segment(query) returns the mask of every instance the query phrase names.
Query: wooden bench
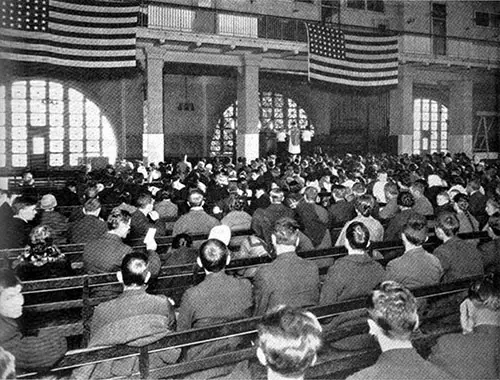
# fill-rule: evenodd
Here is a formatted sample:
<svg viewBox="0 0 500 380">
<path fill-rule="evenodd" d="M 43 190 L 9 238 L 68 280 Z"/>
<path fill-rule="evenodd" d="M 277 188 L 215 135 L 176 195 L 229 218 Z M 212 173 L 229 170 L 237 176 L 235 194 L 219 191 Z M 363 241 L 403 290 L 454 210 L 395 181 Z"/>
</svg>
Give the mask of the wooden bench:
<svg viewBox="0 0 500 380">
<path fill-rule="evenodd" d="M 25 299 L 24 315 L 31 321 L 30 325 L 32 329 L 59 330 L 64 336 L 81 336 L 85 331 L 84 327 L 88 325 L 91 313 L 90 311 L 95 305 L 114 297 L 96 298 L 91 295 L 102 289 L 118 294 L 121 290 L 121 284 L 117 281 L 115 273 L 95 275 L 86 275 L 63 278 L 23 282 L 23 292 Z M 195 283 L 195 277 L 193 264 L 185 264 L 176 266 L 162 267 L 159 277 L 154 285 L 153 293 L 166 295 L 170 297 L 179 305 L 184 291 Z M 309 251 L 301 253 L 303 257 L 312 260 L 323 260 L 328 257 L 332 262 L 346 255 L 345 247 L 337 247 L 326 250 Z M 237 260 L 232 261 L 227 268 L 228 273 L 261 265 L 271 261 L 267 256 L 249 259 Z M 402 248 L 399 242 L 384 242 L 378 247 L 382 252 L 385 248 L 391 252 L 395 249 Z M 325 266 L 320 268 L 320 273 L 325 275 L 330 265 Z M 470 236 L 476 238 L 485 234 L 477 233 Z M 385 265 L 388 259 L 384 259 L 380 262 Z M 436 244 L 432 240 L 425 244 Z M 47 326 L 47 320 L 51 322 Z"/>
<path fill-rule="evenodd" d="M 91 364 L 133 356 L 139 356 L 139 372 L 134 375 L 141 378 L 155 377 L 169 378 L 247 360 L 254 358 L 254 348 L 247 348 L 193 361 L 173 364 L 161 368 L 149 369 L 149 356 L 151 352 L 155 352 L 188 346 L 235 336 L 247 336 L 251 338 L 255 337 L 256 329 L 260 319 L 259 316 L 241 320 L 213 326 L 174 333 L 156 342 L 143 347 L 131 347 L 124 345 L 109 347 L 71 351 L 49 372 L 54 374 L 63 372 L 84 365 Z M 330 378 L 332 374 L 349 373 L 371 364 L 378 357 L 378 350 L 371 347 L 364 350 L 332 356 L 327 352 L 321 351 L 318 366 L 310 369 L 312 377 Z M 474 277 L 450 283 L 431 286 L 414 289 L 413 292 L 418 299 L 432 299 L 462 293 L 469 288 L 471 281 L 480 277 Z M 321 321 L 350 311 L 364 309 L 365 305 L 365 298 L 358 298 L 348 301 L 335 304 L 309 308 Z M 418 332 L 413 339 L 414 345 L 422 352 L 427 350 L 441 334 L 460 331 L 459 323 L 443 326 L 430 325 L 427 330 Z M 366 324 L 337 330 L 324 337 L 325 342 L 330 342 L 363 332 L 367 331 Z M 32 372 L 30 373 L 18 374 L 18 378 L 33 378 L 39 377 L 41 373 Z M 458 308 L 446 311 L 458 315 Z"/>
</svg>

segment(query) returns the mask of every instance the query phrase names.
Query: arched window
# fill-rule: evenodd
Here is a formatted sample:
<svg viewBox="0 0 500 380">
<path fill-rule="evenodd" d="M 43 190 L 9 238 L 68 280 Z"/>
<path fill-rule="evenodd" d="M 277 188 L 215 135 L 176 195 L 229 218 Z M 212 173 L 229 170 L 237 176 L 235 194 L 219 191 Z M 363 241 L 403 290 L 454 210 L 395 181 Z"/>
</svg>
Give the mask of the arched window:
<svg viewBox="0 0 500 380">
<path fill-rule="evenodd" d="M 414 118 L 413 141 L 413 153 L 417 154 L 429 152 L 438 152 L 447 151 L 448 125 L 448 108 L 439 102 L 431 99 L 418 98 L 414 100 Z"/>
<path fill-rule="evenodd" d="M 260 118 L 260 122 L 259 129 L 264 132 L 275 132 L 284 131 L 286 134 L 292 126 L 297 125 L 301 130 L 310 129 L 314 134 L 314 127 L 310 122 L 304 110 L 298 106 L 295 101 L 278 93 L 270 92 L 259 93 L 260 100 L 259 104 Z M 223 116 L 219 119 L 213 136 L 211 141 L 210 152 L 210 156 L 234 156 L 236 143 L 237 123 L 237 117 L 238 111 L 237 102 L 231 105 L 223 112 Z"/>
<path fill-rule="evenodd" d="M 0 168 L 23 168 L 28 166 L 49 167 L 71 167 L 83 164 L 88 157 L 107 157 L 110 163 L 114 163 L 117 155 L 117 145 L 113 128 L 98 106 L 79 91 L 75 89 L 56 82 L 43 80 L 20 80 L 7 85 L 0 85 Z"/>
</svg>

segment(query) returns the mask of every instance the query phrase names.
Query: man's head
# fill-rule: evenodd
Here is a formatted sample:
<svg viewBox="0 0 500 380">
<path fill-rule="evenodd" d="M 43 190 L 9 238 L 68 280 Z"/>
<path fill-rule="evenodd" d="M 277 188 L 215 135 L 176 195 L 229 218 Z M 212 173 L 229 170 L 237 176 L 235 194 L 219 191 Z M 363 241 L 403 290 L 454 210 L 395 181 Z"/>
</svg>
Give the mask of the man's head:
<svg viewBox="0 0 500 380">
<path fill-rule="evenodd" d="M 428 231 L 426 218 L 422 215 L 417 213 L 413 213 L 410 217 L 405 224 L 403 228 L 402 238 L 404 242 L 408 242 L 413 245 L 417 246 L 421 246 L 427 239 L 427 235 Z"/>
<path fill-rule="evenodd" d="M 295 247 L 298 241 L 298 236 L 299 224 L 293 219 L 288 217 L 284 217 L 277 220 L 273 226 L 272 239 L 274 245 L 289 246 Z"/>
<path fill-rule="evenodd" d="M 500 212 L 497 212 L 489 217 L 488 222 L 488 227 L 489 233 L 491 238 L 495 239 L 500 238 Z"/>
<path fill-rule="evenodd" d="M 400 192 L 397 198 L 397 205 L 402 209 L 408 209 L 413 207 L 415 203 L 415 200 L 412 194 L 408 191 L 403 191 L 401 192 Z"/>
<path fill-rule="evenodd" d="M 147 284 L 151 274 L 148 269 L 148 262 L 147 258 L 143 253 L 137 252 L 131 252 L 133 253 L 126 254 L 122 260 L 120 272 L 117 273 L 118 280 L 123 283 L 125 287 L 138 286 L 142 286 Z"/>
<path fill-rule="evenodd" d="M 113 209 L 109 216 L 108 215 L 107 224 L 108 230 L 121 237 L 121 238 L 125 238 L 130 230 L 130 226 L 131 216 L 129 212 L 125 210 L 118 209 Z"/>
<path fill-rule="evenodd" d="M 19 217 L 27 221 L 32 221 L 35 217 L 37 212 L 36 209 L 36 205 L 37 205 L 35 200 L 29 197 L 23 196 L 15 198 L 12 204 L 12 210 L 14 215 Z"/>
<path fill-rule="evenodd" d="M 345 200 L 347 193 L 348 192 L 346 187 L 341 185 L 333 185 L 331 191 L 332 195 L 336 201 L 343 200 Z"/>
<path fill-rule="evenodd" d="M 370 216 L 370 215 L 374 208 L 375 204 L 375 200 L 373 196 L 368 194 L 365 194 L 360 196 L 355 199 L 355 207 L 357 212 L 361 215 L 366 217 Z"/>
<path fill-rule="evenodd" d="M 393 182 L 387 182 L 384 186 L 384 192 L 386 199 L 393 199 L 398 197 L 399 192 L 397 184 Z"/>
<path fill-rule="evenodd" d="M 304 192 L 304 200 L 308 203 L 316 203 L 316 201 L 318 197 L 318 193 L 319 193 L 317 188 L 313 186 L 307 186 Z"/>
<path fill-rule="evenodd" d="M 144 193 L 140 193 L 136 201 L 136 206 L 146 214 L 152 211 L 154 206 L 154 200 L 152 194 L 148 192 L 142 192 Z"/>
<path fill-rule="evenodd" d="M 9 191 L 4 189 L 0 189 L 0 205 L 1 205 L 5 203 L 11 204 L 11 195 Z"/>
<path fill-rule="evenodd" d="M 466 194 L 460 193 L 458 193 L 453 197 L 454 207 L 457 212 L 463 211 L 467 211 L 469 207 L 469 198 Z"/>
<path fill-rule="evenodd" d="M 387 338 L 391 340 L 406 341 L 410 339 L 411 333 L 417 329 L 419 321 L 417 310 L 417 302 L 415 298 L 409 290 L 401 285 L 393 281 L 385 281 L 371 293 L 367 301 L 368 319 L 371 334 L 378 338 L 383 337 Z"/>
<path fill-rule="evenodd" d="M 416 200 L 417 199 L 421 197 L 424 196 L 425 186 L 422 182 L 418 181 L 415 181 L 410 187 L 410 192 Z"/>
<path fill-rule="evenodd" d="M 322 328 L 316 318 L 312 313 L 286 306 L 281 306 L 263 316 L 258 328 L 257 356 L 260 362 L 264 365 L 271 371 L 284 377 L 295 378 L 303 377 L 305 370 L 316 363 L 317 353 L 321 345 L 321 338 Z"/>
<path fill-rule="evenodd" d="M 89 198 L 89 199 L 85 201 L 83 209 L 85 214 L 88 215 L 92 215 L 97 217 L 100 213 L 101 209 L 101 204 L 98 198 Z"/>
<path fill-rule="evenodd" d="M 283 202 L 284 198 L 284 192 L 279 188 L 274 188 L 276 189 L 272 189 L 269 194 L 270 196 L 271 203 L 276 204 L 280 204 Z"/>
<path fill-rule="evenodd" d="M 205 269 L 208 272 L 219 272 L 225 268 L 229 264 L 230 258 L 229 251 L 227 247 L 224 243 L 217 239 L 209 239 L 201 245 L 199 250 L 198 265 Z"/>
<path fill-rule="evenodd" d="M 190 191 L 188 198 L 188 202 L 191 208 L 192 207 L 202 207 L 204 202 L 204 197 L 203 193 L 199 190 L 198 189 L 194 189 Z"/>
<path fill-rule="evenodd" d="M 443 206 L 449 204 L 451 201 L 449 194 L 446 190 L 444 190 L 437 194 L 436 198 L 436 202 L 437 206 Z"/>
<path fill-rule="evenodd" d="M 439 214 L 436 219 L 436 223 L 435 228 L 436 232 L 436 236 L 442 240 L 445 238 L 451 238 L 457 234 L 460 227 L 460 223 L 458 218 L 456 214 L 452 212 L 446 211 Z"/>
<path fill-rule="evenodd" d="M 14 319 L 19 318 L 22 314 L 22 306 L 24 303 L 24 298 L 21 292 L 22 288 L 20 279 L 16 276 L 14 272 L 8 269 L 0 269 L 0 315 L 5 317 Z"/>
</svg>

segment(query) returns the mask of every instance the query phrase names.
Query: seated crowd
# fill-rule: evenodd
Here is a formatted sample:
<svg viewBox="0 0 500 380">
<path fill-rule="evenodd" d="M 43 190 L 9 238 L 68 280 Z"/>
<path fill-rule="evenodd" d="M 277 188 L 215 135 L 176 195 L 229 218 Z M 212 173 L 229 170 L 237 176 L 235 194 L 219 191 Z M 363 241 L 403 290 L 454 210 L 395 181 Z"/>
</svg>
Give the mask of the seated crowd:
<svg viewBox="0 0 500 380">
<path fill-rule="evenodd" d="M 21 253 L 10 269 L 3 269 L 0 284 L 0 321 L 11 333 L 0 335 L 0 346 L 14 355 L 18 370 L 51 366 L 64 354 L 65 346 L 55 337 L 25 337 L 15 323 L 21 312 L 12 313 L 4 302 L 22 303 L 22 281 L 67 276 L 75 269 L 58 247 L 66 243 L 83 243 L 83 269 L 90 274 L 117 272 L 124 293 L 96 307 L 92 318 L 89 347 L 124 343 L 141 347 L 170 333 L 263 315 L 256 355 L 273 378 L 301 378 L 306 368 L 315 362 L 322 326 L 300 308 L 331 304 L 371 294 L 367 308 L 370 332 L 377 340 L 383 353 L 376 364 L 352 378 L 497 378 L 500 374 L 500 297 L 497 283 L 492 281 L 500 272 L 500 181 L 495 164 L 475 163 L 466 157 L 436 154 L 424 156 L 358 156 L 332 157 L 321 155 L 279 161 L 273 156 L 247 163 L 242 158 L 235 164 L 200 161 L 194 167 L 187 160 L 177 163 L 134 167 L 125 162 L 85 176 L 84 182 L 67 186 L 80 200 L 66 216 L 58 212 L 58 204 L 67 206 L 66 199 L 45 193 L 38 202 L 27 193 L 16 197 L 0 189 L 0 220 L 5 229 L 0 240 L 0 248 L 21 248 Z M 466 343 L 452 337 L 438 341 L 428 363 L 411 346 L 410 335 L 420 325 L 416 302 L 409 289 L 488 274 L 476 287 L 460 307 L 462 325 L 468 316 L 470 338 Z M 179 306 L 164 296 L 149 294 L 148 283 L 159 274 L 161 265 L 185 264 L 195 260 L 205 276 L 203 280 L 184 292 Z M 245 339 L 235 337 L 222 341 L 208 342 L 152 358 L 152 366 L 210 356 L 246 345 Z M 453 367 L 461 354 L 452 352 L 455 341 L 467 347 L 473 337 L 479 341 L 487 329 L 497 340 L 478 348 L 489 352 L 480 358 L 488 361 L 486 370 L 475 375 L 469 369 Z M 305 333 L 310 350 L 301 365 L 276 361 L 286 341 L 299 339 Z M 128 375 L 138 363 L 78 369 L 81 378 L 103 378 Z M 227 274 L 225 268 L 232 258 L 268 256 L 272 263 Z M 338 259 L 307 260 L 299 257 L 301 251 L 330 248 L 344 245 L 348 255 Z M 383 254 L 371 248 L 371 242 L 401 241 L 405 251 Z M 173 235 L 175 243 L 161 259 L 153 236 Z M 479 245 L 477 240 L 462 240 L 458 233 L 488 231 L 491 240 Z M 430 253 L 423 246 L 432 231 L 442 243 Z M 39 353 L 29 353 L 38 348 L 51 347 L 53 355 L 40 365 Z M 347 320 L 334 317 L 322 329 L 338 328 Z M 209 239 L 193 248 L 193 235 L 207 235 Z M 143 252 L 132 251 L 131 244 L 144 243 Z M 230 236 L 235 231 L 248 231 L 248 236 Z M 385 257 L 391 259 L 385 268 L 377 260 Z M 329 268 L 324 280 L 320 275 L 321 266 Z M 284 361 L 294 361 L 305 352 L 299 352 Z M 352 314 L 348 319 L 359 320 L 361 314 Z"/>
</svg>

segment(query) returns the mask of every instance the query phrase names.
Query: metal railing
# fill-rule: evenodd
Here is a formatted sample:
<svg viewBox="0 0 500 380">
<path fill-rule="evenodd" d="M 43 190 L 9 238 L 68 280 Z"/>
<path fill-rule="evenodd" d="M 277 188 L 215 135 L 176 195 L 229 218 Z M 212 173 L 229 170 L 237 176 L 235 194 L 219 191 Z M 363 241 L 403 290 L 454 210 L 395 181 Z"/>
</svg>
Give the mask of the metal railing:
<svg viewBox="0 0 500 380">
<path fill-rule="evenodd" d="M 151 1 L 143 1 L 141 8 L 140 26 L 156 30 L 214 34 L 224 36 L 241 37 L 300 42 L 307 42 L 306 22 L 316 22 L 316 21 L 249 13 L 236 12 L 227 10 L 182 6 Z M 500 47 L 498 42 L 493 41 L 447 36 L 435 36 L 429 33 L 419 33 L 403 31 L 389 31 L 399 35 L 399 48 L 400 54 L 418 57 L 440 57 L 453 60 L 458 60 L 493 63 L 499 64 L 500 60 Z M 380 31 L 377 28 L 343 25 L 344 30 Z M 442 49 L 436 51 L 434 41 L 438 37 L 441 41 Z"/>
</svg>

